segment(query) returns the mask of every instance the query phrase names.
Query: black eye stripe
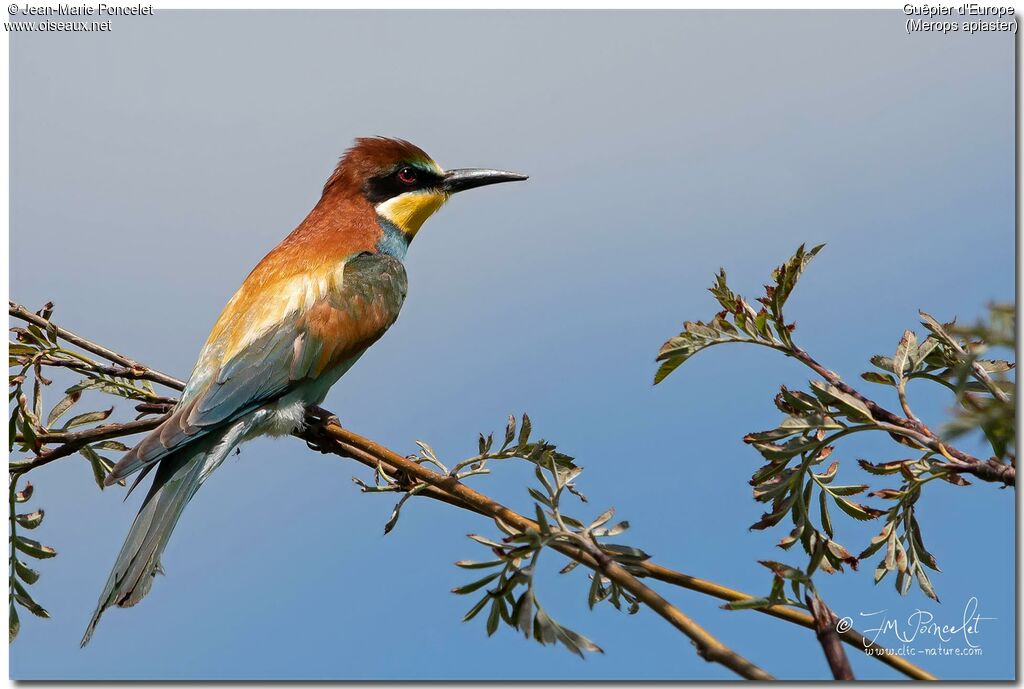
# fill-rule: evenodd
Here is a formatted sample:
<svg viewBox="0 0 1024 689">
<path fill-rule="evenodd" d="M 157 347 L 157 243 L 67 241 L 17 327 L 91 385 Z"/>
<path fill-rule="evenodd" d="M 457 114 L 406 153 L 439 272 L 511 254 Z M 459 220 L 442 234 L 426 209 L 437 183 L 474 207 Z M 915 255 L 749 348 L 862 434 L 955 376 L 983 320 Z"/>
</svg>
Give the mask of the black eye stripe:
<svg viewBox="0 0 1024 689">
<path fill-rule="evenodd" d="M 385 174 L 370 178 L 364 186 L 364 195 L 372 204 L 377 204 L 406 192 L 435 187 L 440 183 L 442 178 L 435 171 L 414 165 L 402 164 Z M 411 184 L 402 180 L 400 176 L 403 170 L 411 170 L 416 179 Z"/>
</svg>

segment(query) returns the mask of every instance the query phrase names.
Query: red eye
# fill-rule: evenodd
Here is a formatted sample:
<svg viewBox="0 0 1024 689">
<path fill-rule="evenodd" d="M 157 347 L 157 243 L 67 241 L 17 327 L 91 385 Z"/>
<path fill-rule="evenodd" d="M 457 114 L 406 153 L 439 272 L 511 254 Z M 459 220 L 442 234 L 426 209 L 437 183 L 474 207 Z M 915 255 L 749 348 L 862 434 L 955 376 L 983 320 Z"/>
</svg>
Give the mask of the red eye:
<svg viewBox="0 0 1024 689">
<path fill-rule="evenodd" d="M 406 184 L 412 184 L 416 182 L 417 178 L 416 171 L 410 167 L 404 167 L 398 171 L 398 177 L 400 181 Z"/>
</svg>

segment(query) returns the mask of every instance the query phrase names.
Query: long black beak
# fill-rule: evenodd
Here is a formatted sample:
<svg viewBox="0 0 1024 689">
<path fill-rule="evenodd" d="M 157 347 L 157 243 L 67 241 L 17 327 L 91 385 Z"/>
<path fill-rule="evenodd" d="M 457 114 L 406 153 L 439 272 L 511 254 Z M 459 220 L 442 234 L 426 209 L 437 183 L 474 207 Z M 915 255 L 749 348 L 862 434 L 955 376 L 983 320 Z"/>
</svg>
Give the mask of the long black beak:
<svg viewBox="0 0 1024 689">
<path fill-rule="evenodd" d="M 529 176 L 511 172 L 489 169 L 466 168 L 449 170 L 444 175 L 441 186 L 445 192 L 450 194 L 482 186 L 505 182 L 526 180 Z"/>
</svg>

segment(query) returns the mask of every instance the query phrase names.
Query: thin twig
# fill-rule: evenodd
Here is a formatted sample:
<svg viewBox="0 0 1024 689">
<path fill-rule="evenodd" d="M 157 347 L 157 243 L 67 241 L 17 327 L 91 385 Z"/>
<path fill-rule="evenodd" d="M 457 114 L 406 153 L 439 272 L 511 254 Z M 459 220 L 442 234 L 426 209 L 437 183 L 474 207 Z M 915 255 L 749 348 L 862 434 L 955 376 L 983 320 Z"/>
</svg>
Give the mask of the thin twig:
<svg viewBox="0 0 1024 689">
<path fill-rule="evenodd" d="M 369 440 L 348 431 L 335 424 L 327 424 L 315 429 L 307 429 L 301 437 L 323 448 L 329 440 L 336 441 L 344 453 L 378 458 L 396 470 L 460 499 L 482 513 L 521 531 L 538 528 L 536 523 L 466 486 L 453 477 L 443 475 Z M 577 547 L 554 542 L 552 547 L 600 573 L 629 592 L 693 641 L 701 657 L 710 662 L 716 662 L 747 679 L 770 680 L 772 676 L 725 645 L 614 561 L 600 562 Z"/>
<path fill-rule="evenodd" d="M 644 561 L 638 565 L 649 576 L 654 579 L 726 601 L 735 602 L 753 599 L 755 597 L 713 582 L 701 579 L 655 564 L 649 561 Z M 886 653 L 886 649 L 863 636 L 851 628 L 838 633 L 843 642 L 860 651 L 866 653 L 871 649 L 871 657 L 884 663 L 910 678 L 920 680 L 936 680 L 936 677 L 896 654 Z M 811 629 L 815 629 L 814 619 L 809 615 L 789 607 L 777 605 L 764 608 L 753 608 L 758 612 L 765 614 Z"/>
<path fill-rule="evenodd" d="M 326 444 L 320 431 L 311 427 L 297 433 L 296 437 L 305 438 L 314 449 L 347 457 L 374 469 L 380 467 L 404 489 L 410 489 L 416 485 L 400 467 L 391 465 L 387 460 L 397 457 L 417 468 L 422 468 L 375 443 L 335 424 L 331 424 L 328 436 L 334 441 Z M 645 561 L 636 565 L 645 575 L 656 580 L 730 602 L 752 599 L 751 595 L 652 563 Z M 436 485 L 429 485 L 418 494 L 484 516 L 494 516 L 491 512 Z M 109 424 L 102 427 L 104 437 L 88 437 L 87 442 L 116 438 L 148 430 L 162 422 L 162 418 L 154 418 L 129 424 Z M 899 656 L 882 652 L 871 656 L 913 679 L 934 680 L 934 676 Z M 117 363 L 133 361 L 66 330 L 58 329 L 59 336 L 87 351 Z M 788 607 L 772 606 L 757 611 L 811 629 L 815 628 L 813 617 Z M 864 652 L 869 648 L 883 650 L 852 629 L 838 634 L 844 642 Z M 75 452 L 80 445 L 56 455 L 68 445 L 56 448 L 41 463 L 39 457 L 17 469 L 22 473 Z M 12 302 L 9 311 L 11 316 L 45 327 L 46 321 Z M 570 545 L 560 545 L 560 549 L 566 556 L 594 567 L 598 565 L 588 554 Z M 145 369 L 155 374 L 155 381 L 177 390 L 184 390 L 185 382 L 151 369 Z M 326 424 L 333 416 L 322 410 L 312 410 Z M 516 515 L 521 524 L 537 526 L 521 515 Z M 80 442 L 84 432 L 76 435 Z"/>
<path fill-rule="evenodd" d="M 841 380 L 837 374 L 829 370 L 816 361 L 803 348 L 795 347 L 790 354 L 806 365 L 828 382 L 843 392 L 854 397 L 867 406 L 874 419 L 903 429 L 901 434 L 910 437 L 924 447 L 938 453 L 948 456 L 951 460 L 950 468 L 961 473 L 970 473 L 982 480 L 1003 483 L 1008 486 L 1015 486 L 1015 467 L 997 462 L 993 462 L 999 467 L 997 471 L 991 460 L 982 460 L 945 443 L 926 425 L 914 418 L 906 418 L 890 411 L 863 395 L 857 390 Z"/>
<path fill-rule="evenodd" d="M 49 321 L 16 303 L 9 301 L 9 315 L 33 324 L 45 330 L 49 328 L 59 337 L 83 349 L 129 369 L 141 372 L 148 372 L 152 375 L 148 379 L 169 387 L 180 390 L 184 388 L 184 384 L 177 379 L 166 375 L 94 342 L 78 336 L 71 332 L 56 326 Z"/>
<path fill-rule="evenodd" d="M 76 433 L 44 433 L 37 438 L 43 443 L 63 443 L 53 449 L 42 452 L 29 461 L 12 464 L 11 472 L 22 474 L 77 452 L 80 448 L 91 443 L 132 435 L 151 430 L 160 425 L 166 417 L 166 415 L 131 422 L 106 424 Z"/>
</svg>

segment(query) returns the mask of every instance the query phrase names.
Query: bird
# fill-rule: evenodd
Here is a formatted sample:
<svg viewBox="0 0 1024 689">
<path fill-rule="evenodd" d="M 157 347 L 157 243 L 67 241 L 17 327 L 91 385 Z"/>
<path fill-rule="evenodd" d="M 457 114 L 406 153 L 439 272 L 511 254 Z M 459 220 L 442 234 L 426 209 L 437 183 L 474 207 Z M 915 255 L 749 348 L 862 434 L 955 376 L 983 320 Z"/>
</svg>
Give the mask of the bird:
<svg viewBox="0 0 1024 689">
<path fill-rule="evenodd" d="M 132 607 L 148 594 L 156 575 L 163 572 L 160 557 L 186 505 L 209 476 L 239 444 L 258 436 L 282 436 L 301 428 L 308 409 L 321 403 L 331 388 L 396 321 L 408 290 L 404 262 L 409 245 L 427 219 L 436 212 L 456 193 L 486 185 L 527 179 L 526 175 L 484 168 L 443 169 L 419 147 L 400 138 L 368 137 L 356 139 L 327 179 L 320 198 L 302 222 L 255 266 L 223 309 L 201 351 L 182 394 L 163 422 L 123 455 L 104 480 L 108 487 L 140 471 L 132 489 L 151 471 L 155 471 L 153 482 L 127 535 L 81 641 L 82 648 L 89 642 L 103 613 L 109 606 Z"/>
</svg>

